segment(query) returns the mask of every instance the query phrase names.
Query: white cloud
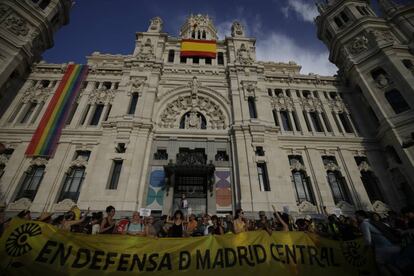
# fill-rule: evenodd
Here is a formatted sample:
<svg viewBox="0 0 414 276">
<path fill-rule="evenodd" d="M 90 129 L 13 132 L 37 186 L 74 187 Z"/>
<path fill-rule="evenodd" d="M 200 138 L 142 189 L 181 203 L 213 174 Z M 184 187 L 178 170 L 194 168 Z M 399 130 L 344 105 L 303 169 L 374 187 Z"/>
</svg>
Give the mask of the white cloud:
<svg viewBox="0 0 414 276">
<path fill-rule="evenodd" d="M 316 6 L 313 1 L 303 0 L 288 0 L 287 5 L 287 6 L 282 7 L 281 10 L 285 17 L 288 18 L 289 16 L 289 11 L 291 10 L 296 13 L 299 18 L 307 22 L 313 22 L 314 18 L 318 16 L 318 12 Z"/>
<path fill-rule="evenodd" d="M 328 60 L 328 51 L 320 52 L 312 51 L 298 44 L 286 35 L 277 33 L 269 33 L 267 36 L 257 40 L 256 51 L 257 49 L 257 59 L 263 61 L 286 62 L 293 61 L 302 66 L 301 74 L 316 73 L 322 75 L 334 75 L 338 69 Z"/>
</svg>

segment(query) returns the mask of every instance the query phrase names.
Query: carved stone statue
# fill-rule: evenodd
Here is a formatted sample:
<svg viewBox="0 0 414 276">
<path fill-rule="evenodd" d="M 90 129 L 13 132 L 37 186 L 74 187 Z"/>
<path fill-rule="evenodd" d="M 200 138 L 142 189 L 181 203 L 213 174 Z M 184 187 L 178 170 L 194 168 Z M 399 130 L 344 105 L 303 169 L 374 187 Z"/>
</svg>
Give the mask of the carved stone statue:
<svg viewBox="0 0 414 276">
<path fill-rule="evenodd" d="M 187 117 L 185 119 L 185 128 L 188 129 L 200 129 L 201 127 L 201 121 L 202 119 L 200 115 L 199 117 L 197 113 L 195 110 L 191 110 Z"/>
<path fill-rule="evenodd" d="M 242 64 L 247 65 L 249 65 L 253 63 L 253 59 L 251 58 L 249 50 L 246 48 L 245 44 L 241 44 L 240 48 L 239 49 L 237 54 L 239 62 Z"/>
<path fill-rule="evenodd" d="M 377 87 L 380 88 L 384 88 L 388 86 L 390 82 L 387 76 L 383 74 L 379 74 L 375 80 L 376 82 Z"/>
<path fill-rule="evenodd" d="M 231 36 L 234 37 L 243 37 L 245 36 L 244 31 L 244 29 L 242 25 L 237 21 L 234 21 L 231 28 Z"/>
<path fill-rule="evenodd" d="M 141 59 L 145 60 L 149 60 L 154 57 L 154 52 L 152 44 L 150 39 L 147 39 L 144 45 L 140 48 L 140 52 L 138 54 L 138 58 Z"/>
<path fill-rule="evenodd" d="M 194 76 L 192 80 L 192 81 L 189 82 L 189 85 L 191 89 L 191 93 L 193 99 L 194 98 L 197 96 L 198 90 L 200 86 L 200 84 L 196 76 Z"/>
<path fill-rule="evenodd" d="M 350 52 L 354 54 L 358 54 L 367 49 L 368 47 L 368 39 L 364 36 L 358 36 L 360 37 L 356 37 L 350 46 Z"/>
<path fill-rule="evenodd" d="M 148 32 L 160 32 L 162 31 L 163 23 L 162 19 L 159 17 L 155 17 L 150 20 L 150 25 L 148 29 Z"/>
</svg>

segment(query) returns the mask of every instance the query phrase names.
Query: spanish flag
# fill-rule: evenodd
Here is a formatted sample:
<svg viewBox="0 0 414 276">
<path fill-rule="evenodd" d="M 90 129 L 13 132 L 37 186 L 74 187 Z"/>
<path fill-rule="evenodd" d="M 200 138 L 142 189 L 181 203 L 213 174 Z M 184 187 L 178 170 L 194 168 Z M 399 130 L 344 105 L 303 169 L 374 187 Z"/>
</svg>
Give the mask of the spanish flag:
<svg viewBox="0 0 414 276">
<path fill-rule="evenodd" d="M 183 39 L 181 45 L 181 51 L 180 56 L 183 57 L 190 57 L 211 58 L 215 58 L 216 56 L 216 41 L 214 40 L 201 40 Z"/>
</svg>

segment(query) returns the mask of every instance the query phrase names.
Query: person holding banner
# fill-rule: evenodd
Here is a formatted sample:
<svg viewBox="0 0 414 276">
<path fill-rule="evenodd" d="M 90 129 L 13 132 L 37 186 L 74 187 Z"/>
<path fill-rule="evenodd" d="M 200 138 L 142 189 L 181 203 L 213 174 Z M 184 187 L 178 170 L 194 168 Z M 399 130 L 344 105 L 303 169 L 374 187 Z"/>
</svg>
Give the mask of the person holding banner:
<svg viewBox="0 0 414 276">
<path fill-rule="evenodd" d="M 89 213 L 90 209 L 89 207 L 87 211 L 85 214 L 82 218 L 75 220 L 75 215 L 73 211 L 70 211 L 65 214 L 63 219 L 61 223 L 61 229 L 67 231 L 71 231 L 72 227 L 72 226 L 81 224 L 85 219 Z"/>
<path fill-rule="evenodd" d="M 184 219 L 184 218 L 183 214 L 181 210 L 177 210 L 174 214 L 173 219 L 170 219 L 170 217 L 167 218 L 167 223 L 171 223 L 172 225 L 170 229 L 170 233 L 169 233 L 171 237 L 183 237 Z"/>
<path fill-rule="evenodd" d="M 236 234 L 247 231 L 247 226 L 245 222 L 244 213 L 245 212 L 241 209 L 237 209 L 236 212 L 235 217 L 233 222 L 234 226 L 234 233 Z"/>
<path fill-rule="evenodd" d="M 132 218 L 126 228 L 126 232 L 128 235 L 145 236 L 144 229 L 143 221 L 142 220 L 139 212 L 133 212 Z"/>
<path fill-rule="evenodd" d="M 115 214 L 115 208 L 111 205 L 106 208 L 107 217 L 106 217 L 102 220 L 101 225 L 100 233 L 103 234 L 112 234 L 114 231 L 115 225 L 115 221 L 113 218 Z"/>
</svg>

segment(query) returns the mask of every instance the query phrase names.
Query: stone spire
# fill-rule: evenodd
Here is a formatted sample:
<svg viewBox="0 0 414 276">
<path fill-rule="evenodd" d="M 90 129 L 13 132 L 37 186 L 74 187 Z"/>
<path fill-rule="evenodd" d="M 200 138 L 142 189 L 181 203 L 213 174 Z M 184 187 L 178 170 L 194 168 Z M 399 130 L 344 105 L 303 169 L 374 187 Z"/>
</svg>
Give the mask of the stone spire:
<svg viewBox="0 0 414 276">
<path fill-rule="evenodd" d="M 401 6 L 399 5 L 392 0 L 378 0 L 378 3 L 381 11 L 383 15 L 387 15 L 392 13 Z"/>
</svg>

